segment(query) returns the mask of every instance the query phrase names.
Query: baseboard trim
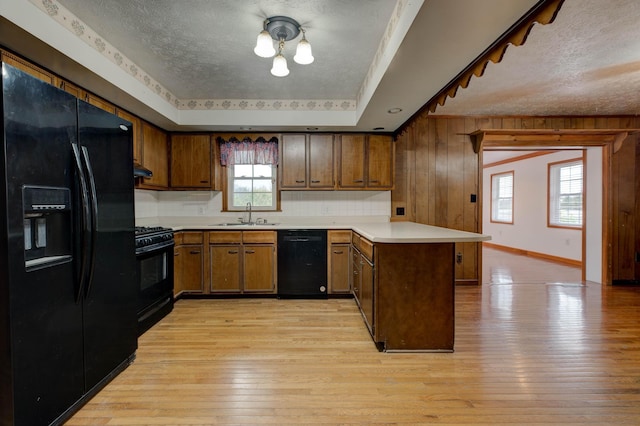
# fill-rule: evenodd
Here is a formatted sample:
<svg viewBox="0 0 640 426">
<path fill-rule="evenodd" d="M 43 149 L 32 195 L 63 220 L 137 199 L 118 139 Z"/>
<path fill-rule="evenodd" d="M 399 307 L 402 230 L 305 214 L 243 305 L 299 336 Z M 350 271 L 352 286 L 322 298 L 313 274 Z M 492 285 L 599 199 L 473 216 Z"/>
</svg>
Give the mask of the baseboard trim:
<svg viewBox="0 0 640 426">
<path fill-rule="evenodd" d="M 485 247 L 516 254 L 544 260 L 568 266 L 582 268 L 582 261 L 565 258 L 537 252 L 515 248 L 487 242 L 483 242 L 482 244 L 484 248 Z"/>
</svg>

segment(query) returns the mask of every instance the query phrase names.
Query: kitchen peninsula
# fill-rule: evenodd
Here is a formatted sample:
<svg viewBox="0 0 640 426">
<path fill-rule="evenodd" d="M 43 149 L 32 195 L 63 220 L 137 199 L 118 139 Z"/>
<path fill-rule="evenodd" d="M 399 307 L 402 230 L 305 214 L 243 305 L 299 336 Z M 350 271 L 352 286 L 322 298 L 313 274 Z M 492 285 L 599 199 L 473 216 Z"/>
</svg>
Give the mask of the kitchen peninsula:
<svg viewBox="0 0 640 426">
<path fill-rule="evenodd" d="M 378 349 L 386 351 L 434 351 L 451 352 L 454 348 L 454 282 L 455 242 L 479 242 L 489 240 L 490 236 L 409 222 L 378 222 L 355 224 L 319 223 L 315 221 L 311 224 L 295 222 L 290 223 L 248 225 L 222 225 L 223 221 L 210 220 L 205 224 L 203 218 L 163 218 L 161 225 L 171 227 L 176 231 L 179 240 L 181 233 L 199 236 L 203 246 L 201 252 L 208 258 L 202 262 L 203 266 L 209 264 L 207 245 L 213 251 L 220 235 L 230 235 L 256 231 L 263 237 L 265 232 L 274 234 L 279 230 L 302 229 L 326 229 L 330 232 L 340 231 L 351 238 L 342 242 L 349 260 L 347 269 L 350 291 L 359 307 L 366 325 Z M 327 245 L 331 251 L 330 240 Z"/>
</svg>

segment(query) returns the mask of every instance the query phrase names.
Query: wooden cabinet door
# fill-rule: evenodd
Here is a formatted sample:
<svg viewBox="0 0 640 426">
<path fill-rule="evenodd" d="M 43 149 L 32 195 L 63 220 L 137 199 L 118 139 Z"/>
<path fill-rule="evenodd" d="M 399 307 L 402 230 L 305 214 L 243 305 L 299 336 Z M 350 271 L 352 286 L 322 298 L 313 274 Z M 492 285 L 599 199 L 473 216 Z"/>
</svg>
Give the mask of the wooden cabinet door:
<svg viewBox="0 0 640 426">
<path fill-rule="evenodd" d="M 391 136 L 377 135 L 369 135 L 367 150 L 368 158 L 367 164 L 368 168 L 367 187 L 372 188 L 389 189 L 393 187 L 393 142 Z"/>
<path fill-rule="evenodd" d="M 63 90 L 79 99 L 85 99 L 84 92 L 80 87 L 73 84 L 64 80 L 59 80 L 58 87 Z"/>
<path fill-rule="evenodd" d="M 55 85 L 55 76 L 47 71 L 21 58 L 3 50 L 1 53 L 2 62 L 4 62 L 33 76 L 52 85 Z"/>
<path fill-rule="evenodd" d="M 203 245 L 185 245 L 181 247 L 182 252 L 180 256 L 182 256 L 181 262 L 182 272 L 182 290 L 189 293 L 201 293 L 204 291 L 203 274 Z"/>
<path fill-rule="evenodd" d="M 171 173 L 171 187 L 180 188 L 211 188 L 211 144 L 209 135 L 172 135 L 170 143 L 171 155 L 171 165 L 170 169 Z"/>
<path fill-rule="evenodd" d="M 340 188 L 365 188 L 365 172 L 364 168 L 365 162 L 365 135 L 349 135 L 345 134 L 340 136 L 339 151 L 339 171 L 338 184 Z"/>
<path fill-rule="evenodd" d="M 330 269 L 329 273 L 330 279 L 330 284 L 329 288 L 331 294 L 347 293 L 351 292 L 351 280 L 350 280 L 352 273 L 350 269 L 350 260 L 351 256 L 349 244 L 330 244 Z"/>
<path fill-rule="evenodd" d="M 281 177 L 280 181 L 282 189 L 292 189 L 305 188 L 308 186 L 306 168 L 307 159 L 306 140 L 305 135 L 301 134 L 284 134 L 281 141 L 282 146 L 281 150 L 280 169 L 280 173 Z"/>
<path fill-rule="evenodd" d="M 174 249 L 174 292 L 173 290 L 174 297 L 179 296 L 183 291 L 183 279 L 182 281 L 183 273 L 183 265 L 182 261 L 183 257 L 183 246 L 175 246 Z"/>
<path fill-rule="evenodd" d="M 139 187 L 168 188 L 168 145 L 166 133 L 159 129 L 145 122 L 142 123 L 143 160 L 142 165 L 152 171 L 153 176 L 149 178 L 143 178 Z"/>
<path fill-rule="evenodd" d="M 89 92 L 85 92 L 84 101 L 90 104 L 115 115 L 116 111 L 116 107 L 112 104 L 105 100 Z"/>
<path fill-rule="evenodd" d="M 244 245 L 244 292 L 275 292 L 275 245 Z"/>
<path fill-rule="evenodd" d="M 361 268 L 360 259 L 361 255 L 359 251 L 352 245 L 351 259 L 351 263 L 352 283 L 353 294 L 356 302 L 360 307 L 361 303 L 361 288 L 362 284 L 361 273 Z"/>
<path fill-rule="evenodd" d="M 211 287 L 211 292 L 232 292 L 239 293 L 241 290 L 240 271 L 241 263 L 241 246 L 237 245 L 212 245 L 209 247 L 210 253 L 210 265 Z"/>
<path fill-rule="evenodd" d="M 361 272 L 360 306 L 364 317 L 370 332 L 372 335 L 374 332 L 374 279 L 373 264 L 371 263 L 361 254 L 360 258 Z"/>
<path fill-rule="evenodd" d="M 125 111 L 119 109 L 116 111 L 116 115 L 130 122 L 132 126 L 133 152 L 133 162 L 141 164 L 142 162 L 142 132 L 140 119 L 136 116 Z"/>
<path fill-rule="evenodd" d="M 321 188 L 332 189 L 334 186 L 334 156 L 333 135 L 315 134 L 310 134 L 308 142 L 308 184 L 309 188 Z"/>
</svg>

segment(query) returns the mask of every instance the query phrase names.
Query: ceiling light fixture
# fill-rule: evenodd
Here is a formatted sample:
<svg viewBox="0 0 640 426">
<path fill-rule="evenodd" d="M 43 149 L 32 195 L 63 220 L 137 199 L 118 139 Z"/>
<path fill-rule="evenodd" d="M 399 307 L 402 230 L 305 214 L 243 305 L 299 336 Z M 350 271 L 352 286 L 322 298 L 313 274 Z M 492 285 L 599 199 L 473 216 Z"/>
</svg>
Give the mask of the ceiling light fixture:
<svg viewBox="0 0 640 426">
<path fill-rule="evenodd" d="M 258 36 L 254 52 L 258 56 L 266 58 L 274 57 L 271 71 L 272 75 L 279 77 L 287 76 L 289 72 L 286 59 L 282 53 L 286 42 L 296 38 L 302 31 L 302 38 L 297 46 L 296 53 L 293 59 L 297 63 L 304 65 L 311 64 L 314 60 L 311 50 L 311 46 L 305 36 L 305 31 L 298 22 L 291 18 L 283 16 L 275 16 L 265 19 L 263 25 L 263 29 Z M 273 44 L 273 40 L 278 41 L 278 47 L 277 54 Z"/>
</svg>

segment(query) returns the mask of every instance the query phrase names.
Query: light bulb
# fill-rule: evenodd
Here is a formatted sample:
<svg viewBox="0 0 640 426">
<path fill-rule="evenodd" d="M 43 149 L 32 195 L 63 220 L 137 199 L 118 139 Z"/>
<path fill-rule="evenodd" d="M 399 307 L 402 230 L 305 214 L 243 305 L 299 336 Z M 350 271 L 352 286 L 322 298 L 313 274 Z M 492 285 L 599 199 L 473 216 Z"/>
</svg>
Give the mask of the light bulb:
<svg viewBox="0 0 640 426">
<path fill-rule="evenodd" d="M 287 62 L 285 57 L 280 53 L 274 57 L 273 66 L 271 70 L 271 74 L 278 77 L 284 77 L 289 74 L 289 70 L 287 66 Z"/>
<path fill-rule="evenodd" d="M 314 57 L 312 55 L 311 45 L 309 43 L 304 36 L 297 45 L 296 54 L 293 59 L 296 63 L 305 65 L 310 64 L 314 61 Z"/>
<path fill-rule="evenodd" d="M 261 57 L 268 58 L 274 56 L 276 52 L 273 46 L 273 40 L 271 36 L 268 31 L 264 30 L 258 35 L 256 45 L 254 49 L 255 54 Z"/>
</svg>

